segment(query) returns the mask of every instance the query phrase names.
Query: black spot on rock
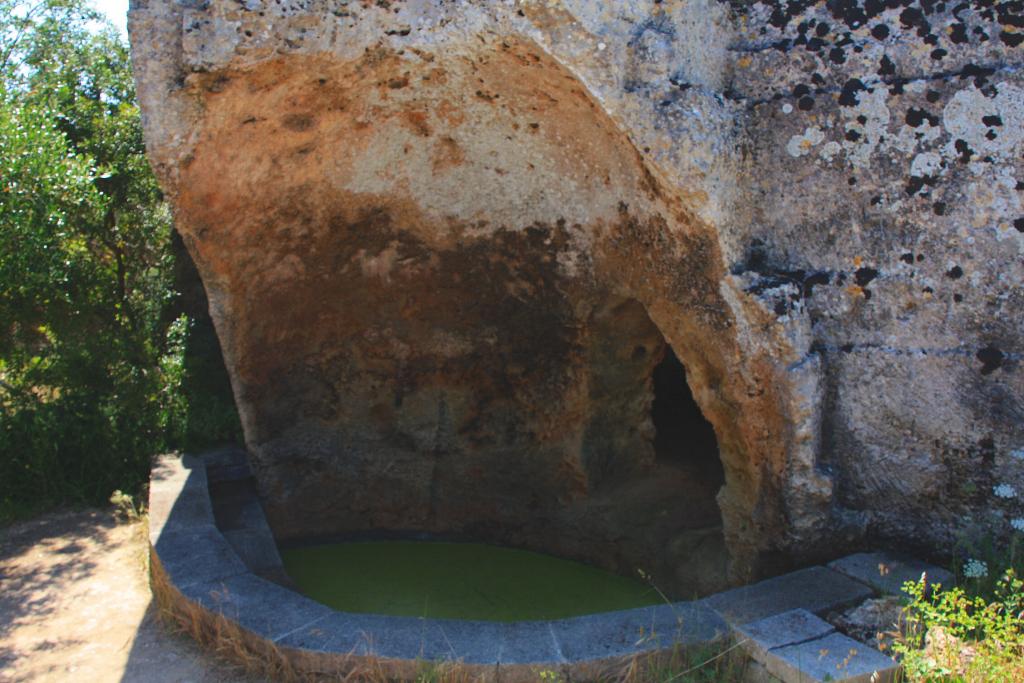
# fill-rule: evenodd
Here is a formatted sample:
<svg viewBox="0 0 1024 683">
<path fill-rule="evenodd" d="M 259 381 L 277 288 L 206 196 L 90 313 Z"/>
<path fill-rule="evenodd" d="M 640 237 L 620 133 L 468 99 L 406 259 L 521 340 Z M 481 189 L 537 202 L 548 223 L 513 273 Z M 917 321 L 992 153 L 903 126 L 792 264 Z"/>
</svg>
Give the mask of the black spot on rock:
<svg viewBox="0 0 1024 683">
<path fill-rule="evenodd" d="M 847 80 L 842 89 L 839 99 L 839 104 L 843 106 L 856 106 L 859 102 L 859 93 L 868 90 L 859 78 L 852 78 Z"/>
<path fill-rule="evenodd" d="M 855 142 L 861 138 L 861 134 L 857 131 L 853 129 L 848 129 L 845 134 L 845 139 L 851 142 Z"/>
<path fill-rule="evenodd" d="M 793 96 L 799 98 L 810 94 L 810 87 L 805 84 L 799 84 L 793 88 Z"/>
<path fill-rule="evenodd" d="M 830 61 L 836 64 L 841 64 L 845 63 L 846 59 L 845 52 L 842 48 L 838 47 L 833 47 L 829 52 L 829 57 Z"/>
<path fill-rule="evenodd" d="M 895 64 L 887 55 L 883 55 L 880 61 L 878 72 L 881 75 L 891 75 L 896 73 L 896 69 Z"/>
<path fill-rule="evenodd" d="M 841 346 L 840 349 L 843 353 L 851 353 L 854 349 L 854 345 L 849 343 Z"/>
<path fill-rule="evenodd" d="M 884 40 L 889 36 L 890 32 L 888 25 L 884 23 L 881 23 L 874 26 L 871 31 L 873 37 L 878 40 Z"/>
<path fill-rule="evenodd" d="M 923 293 L 930 294 L 934 293 L 934 289 L 931 287 L 925 286 L 922 290 Z"/>
<path fill-rule="evenodd" d="M 923 176 L 911 176 L 908 181 L 905 191 L 908 196 L 913 196 L 919 192 L 925 185 L 932 187 L 937 183 L 937 178 L 929 175 Z"/>
<path fill-rule="evenodd" d="M 932 60 L 940 60 L 944 58 L 949 53 L 945 49 L 937 48 L 931 52 L 930 56 Z"/>
<path fill-rule="evenodd" d="M 1015 220 L 1013 224 L 1015 229 L 1019 232 L 1024 233 L 1024 217 L 1020 217 Z"/>
<path fill-rule="evenodd" d="M 911 7 L 906 7 L 900 15 L 900 20 L 904 27 L 911 28 L 923 21 L 924 16 L 919 8 Z"/>
<path fill-rule="evenodd" d="M 882 202 L 882 197 L 877 195 L 870 200 L 871 205 L 878 205 Z"/>
<path fill-rule="evenodd" d="M 818 37 L 824 38 L 828 34 L 830 30 L 830 25 L 825 22 L 821 22 L 816 26 L 815 31 Z"/>
<path fill-rule="evenodd" d="M 1005 357 L 1002 351 L 993 345 L 989 345 L 979 350 L 976 355 L 977 359 L 982 362 L 981 374 L 987 376 L 1002 366 Z"/>
<path fill-rule="evenodd" d="M 933 212 L 937 215 L 941 216 L 945 214 L 947 206 L 944 202 L 939 201 L 933 204 Z"/>
<path fill-rule="evenodd" d="M 926 94 L 926 100 L 930 103 L 935 103 L 940 99 L 941 95 L 938 91 L 930 90 Z"/>
<path fill-rule="evenodd" d="M 982 117 L 982 121 L 984 125 L 991 127 L 997 127 L 1003 125 L 1003 121 L 999 115 L 987 115 Z"/>
<path fill-rule="evenodd" d="M 1005 26 L 1012 26 L 1018 28 L 1024 28 L 1024 4 L 1019 0 L 1008 2 L 1002 2 L 995 7 L 999 15 L 999 23 Z"/>
<path fill-rule="evenodd" d="M 967 33 L 967 26 L 963 23 L 957 23 L 952 26 L 950 33 L 950 40 L 955 44 L 960 44 L 967 43 L 969 40 Z"/>
<path fill-rule="evenodd" d="M 916 258 L 917 262 L 922 262 L 925 260 L 925 256 L 922 254 L 918 254 Z"/>
<path fill-rule="evenodd" d="M 827 5 L 834 18 L 844 23 L 851 28 L 856 28 L 864 24 L 869 19 L 862 5 L 863 3 L 856 0 L 828 0 Z"/>
<path fill-rule="evenodd" d="M 899 260 L 907 264 L 912 265 L 914 261 L 914 255 L 909 252 L 901 255 Z"/>
<path fill-rule="evenodd" d="M 854 280 L 857 285 L 863 288 L 878 276 L 878 271 L 875 269 L 867 267 L 862 267 L 854 272 Z"/>
<path fill-rule="evenodd" d="M 831 280 L 831 275 L 825 271 L 814 271 L 804 277 L 802 284 L 803 289 L 803 293 L 806 298 L 811 298 L 813 294 L 813 287 L 820 285 L 828 285 Z"/>
<path fill-rule="evenodd" d="M 853 186 L 856 185 L 857 181 L 855 177 L 850 177 L 847 182 L 849 186 Z"/>
<path fill-rule="evenodd" d="M 1024 191 L 1024 181 L 1017 181 L 1015 188 L 1018 191 Z"/>
<path fill-rule="evenodd" d="M 985 136 L 989 141 L 995 140 L 998 136 L 995 132 L 994 130 L 988 130 Z"/>
<path fill-rule="evenodd" d="M 946 276 L 951 279 L 955 280 L 960 278 L 964 275 L 962 268 L 959 266 L 955 266 L 946 272 Z"/>
<path fill-rule="evenodd" d="M 982 88 L 987 82 L 988 77 L 995 73 L 995 69 L 991 68 L 981 67 L 972 63 L 968 63 L 963 68 L 961 75 L 962 78 L 974 78 L 974 83 L 977 88 Z"/>
<path fill-rule="evenodd" d="M 863 125 L 867 123 L 867 118 L 866 116 L 862 114 L 863 115 L 858 115 L 856 121 L 862 125 Z"/>
<path fill-rule="evenodd" d="M 817 72 L 814 72 L 811 77 L 812 82 L 819 86 L 823 86 L 826 82 L 823 76 Z"/>
<path fill-rule="evenodd" d="M 963 297 L 961 294 L 957 293 L 953 295 L 953 298 L 954 302 L 959 303 L 963 301 Z"/>
<path fill-rule="evenodd" d="M 934 127 L 939 125 L 940 121 L 939 117 L 923 109 L 912 107 L 906 111 L 905 120 L 908 125 L 915 128 L 920 126 L 923 122 L 928 121 L 929 125 Z"/>
<path fill-rule="evenodd" d="M 959 156 L 958 158 L 961 163 L 969 163 L 974 155 L 974 151 L 970 147 L 966 141 L 962 139 L 957 139 L 954 143 L 955 148 Z"/>
<path fill-rule="evenodd" d="M 1000 32 L 999 36 L 1003 43 L 1012 48 L 1020 46 L 1024 41 L 1024 33 L 1011 33 L 1005 30 Z"/>
<path fill-rule="evenodd" d="M 814 106 L 814 98 L 807 96 L 798 99 L 798 107 L 800 110 L 807 111 L 811 110 Z"/>
<path fill-rule="evenodd" d="M 868 18 L 875 18 L 883 12 L 885 11 L 887 4 L 895 8 L 899 3 L 893 4 L 892 0 L 865 0 L 864 4 L 864 11 Z"/>
</svg>

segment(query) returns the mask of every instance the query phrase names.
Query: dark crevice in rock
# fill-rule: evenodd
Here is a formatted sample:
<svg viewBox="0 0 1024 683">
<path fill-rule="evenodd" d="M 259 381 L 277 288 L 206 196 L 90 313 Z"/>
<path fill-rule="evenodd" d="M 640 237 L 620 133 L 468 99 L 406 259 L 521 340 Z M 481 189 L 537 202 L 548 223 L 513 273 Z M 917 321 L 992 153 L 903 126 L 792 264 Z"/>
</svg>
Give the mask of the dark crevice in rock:
<svg viewBox="0 0 1024 683">
<path fill-rule="evenodd" d="M 653 371 L 654 397 L 652 417 L 656 431 L 655 444 L 656 458 L 663 461 L 689 462 L 703 466 L 718 481 L 715 490 L 724 484 L 724 474 L 719 460 L 718 447 L 713 428 L 701 412 L 688 385 L 685 368 L 670 346 L 666 347 L 664 357 Z"/>
</svg>

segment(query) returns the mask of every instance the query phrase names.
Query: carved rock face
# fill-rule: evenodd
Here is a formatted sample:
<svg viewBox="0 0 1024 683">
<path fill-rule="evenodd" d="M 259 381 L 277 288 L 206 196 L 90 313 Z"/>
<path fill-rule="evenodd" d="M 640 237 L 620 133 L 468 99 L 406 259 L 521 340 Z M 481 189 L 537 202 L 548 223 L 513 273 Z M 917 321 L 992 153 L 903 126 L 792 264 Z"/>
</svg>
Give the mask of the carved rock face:
<svg viewBox="0 0 1024 683">
<path fill-rule="evenodd" d="M 574 79 L 532 43 L 509 40 L 461 55 L 420 53 L 408 60 L 380 50 L 350 64 L 297 57 L 196 79 L 206 109 L 192 158 L 181 167 L 176 203 L 180 224 L 208 287 L 272 524 L 284 538 L 375 529 L 411 529 L 479 536 L 589 558 L 626 571 L 649 564 L 676 537 L 716 525 L 712 487 L 687 509 L 681 491 L 654 487 L 645 518 L 669 505 L 679 520 L 662 532 L 637 527 L 622 500 L 622 486 L 665 477 L 654 473 L 651 373 L 665 353 L 665 339 L 644 306 L 671 308 L 681 353 L 697 364 L 693 377 L 724 372 L 731 322 L 715 288 L 720 260 L 708 229 L 668 196 L 632 146 Z M 613 550 L 617 536 L 637 538 L 640 550 Z M 594 508 L 614 503 L 620 512 L 595 516 Z M 722 338 L 710 350 L 701 339 Z"/>
<path fill-rule="evenodd" d="M 886 149 L 934 186 L 946 157 L 921 148 L 936 138 L 889 130 L 885 87 L 863 85 L 854 57 L 823 67 L 815 50 L 791 51 L 756 40 L 799 30 L 761 5 L 729 9 L 726 3 L 631 4 L 612 11 L 602 3 L 433 2 L 276 4 L 214 2 L 196 10 L 170 3 L 137 4 L 130 25 L 149 150 L 208 293 L 268 516 L 279 539 L 377 530 L 412 530 L 481 538 L 585 559 L 626 573 L 643 568 L 668 592 L 708 591 L 731 579 L 830 554 L 870 532 L 890 541 L 949 538 L 953 527 L 929 528 L 927 512 L 958 465 L 948 449 L 999 431 L 985 443 L 1009 452 L 1016 436 L 1007 422 L 970 424 L 988 398 L 924 406 L 906 398 L 968 372 L 947 359 L 922 367 L 914 391 L 886 378 L 907 376 L 900 355 L 937 338 L 934 310 L 881 288 L 896 281 L 905 244 L 930 242 L 931 218 L 901 218 L 901 240 L 874 228 L 851 235 L 846 221 L 870 213 L 893 183 L 889 163 L 832 136 L 838 121 L 856 107 L 858 136 L 904 135 Z M 714 468 L 685 457 L 688 432 L 676 429 L 680 461 L 656 454 L 652 376 L 671 348 L 685 366 L 687 387 L 718 438 Z M 878 37 L 863 25 L 863 52 L 886 43 L 913 68 L 913 37 Z M 999 376 L 1001 394 L 1016 402 L 1023 393 L 1019 378 Z M 975 100 L 957 94 L 952 131 Z M 986 377 L 1012 359 L 996 348 Z M 984 503 L 946 495 L 970 511 Z M 902 322 L 920 320 L 919 343 Z M 792 87 L 810 78 L 822 92 Z M 1003 479 L 1022 476 L 1000 464 Z"/>
</svg>

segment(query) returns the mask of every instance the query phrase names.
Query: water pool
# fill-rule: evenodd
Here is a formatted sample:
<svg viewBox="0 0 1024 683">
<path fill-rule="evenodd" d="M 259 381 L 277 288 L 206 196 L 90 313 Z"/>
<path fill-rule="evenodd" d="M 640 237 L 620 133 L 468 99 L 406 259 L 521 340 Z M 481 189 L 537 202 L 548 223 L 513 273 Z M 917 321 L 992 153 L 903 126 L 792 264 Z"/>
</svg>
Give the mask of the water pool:
<svg viewBox="0 0 1024 683">
<path fill-rule="evenodd" d="M 393 615 L 499 621 L 554 619 L 645 606 L 660 602 L 659 594 L 647 584 L 576 562 L 531 552 L 478 544 L 423 541 L 352 542 L 281 550 L 286 571 L 305 595 L 341 611 Z"/>
</svg>

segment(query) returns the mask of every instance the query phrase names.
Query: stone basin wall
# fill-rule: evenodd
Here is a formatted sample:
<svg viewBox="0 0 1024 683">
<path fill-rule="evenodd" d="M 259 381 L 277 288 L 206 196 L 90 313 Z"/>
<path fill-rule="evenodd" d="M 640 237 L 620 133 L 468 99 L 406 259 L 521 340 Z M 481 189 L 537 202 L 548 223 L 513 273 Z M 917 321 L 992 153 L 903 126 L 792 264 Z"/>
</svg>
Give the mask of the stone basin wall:
<svg viewBox="0 0 1024 683">
<path fill-rule="evenodd" d="M 1024 96 L 1021 9 L 1013 2 L 692 2 L 225 0 L 177 2 L 133 0 L 128 20 L 148 149 L 206 287 L 270 524 L 280 539 L 388 528 L 461 533 L 594 561 L 624 572 L 644 566 L 669 590 L 725 579 L 724 567 L 690 565 L 717 519 L 695 519 L 684 476 L 665 470 L 654 458 L 651 374 L 669 344 L 682 361 L 695 399 L 715 429 L 726 481 L 717 497 L 733 581 L 829 555 L 868 540 L 924 549 L 944 548 L 970 523 L 1005 537 L 1010 517 L 1024 516 L 1021 500 L 992 495 L 1004 483 L 1024 495 L 1024 375 L 1020 368 L 1024 307 Z"/>
</svg>

